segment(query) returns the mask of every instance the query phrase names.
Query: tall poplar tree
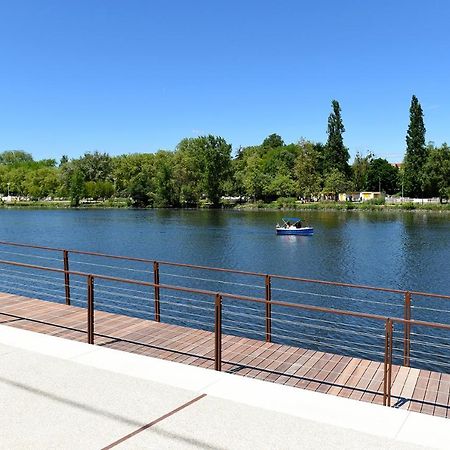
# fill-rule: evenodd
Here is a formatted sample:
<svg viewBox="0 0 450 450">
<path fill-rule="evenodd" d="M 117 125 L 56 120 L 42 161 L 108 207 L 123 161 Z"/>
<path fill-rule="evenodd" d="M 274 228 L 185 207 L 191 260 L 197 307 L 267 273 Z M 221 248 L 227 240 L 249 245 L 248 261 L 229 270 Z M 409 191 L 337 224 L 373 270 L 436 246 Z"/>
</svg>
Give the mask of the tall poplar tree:
<svg viewBox="0 0 450 450">
<path fill-rule="evenodd" d="M 327 128 L 328 139 L 325 146 L 324 159 L 324 167 L 326 171 L 330 171 L 336 169 L 347 177 L 350 173 L 350 168 L 348 161 L 350 156 L 348 150 L 345 146 L 343 140 L 343 134 L 345 130 L 341 116 L 341 109 L 338 101 L 332 99 L 332 106 L 333 110 L 328 119 L 328 130 Z"/>
<path fill-rule="evenodd" d="M 412 197 L 422 196 L 423 188 L 422 183 L 423 173 L 423 169 L 427 159 L 428 150 L 425 144 L 425 134 L 426 130 L 424 124 L 422 108 L 416 96 L 413 94 L 410 109 L 410 121 L 407 132 L 406 139 L 406 152 L 404 162 L 403 186 L 405 195 Z"/>
</svg>

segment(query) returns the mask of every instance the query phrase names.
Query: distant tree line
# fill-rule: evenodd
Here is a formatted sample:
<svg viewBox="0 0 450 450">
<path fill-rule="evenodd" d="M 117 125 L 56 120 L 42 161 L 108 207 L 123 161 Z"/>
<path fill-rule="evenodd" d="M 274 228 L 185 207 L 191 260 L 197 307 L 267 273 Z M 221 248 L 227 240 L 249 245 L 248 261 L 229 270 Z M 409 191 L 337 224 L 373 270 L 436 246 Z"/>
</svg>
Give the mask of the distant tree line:
<svg viewBox="0 0 450 450">
<path fill-rule="evenodd" d="M 239 148 L 233 157 L 231 145 L 221 137 L 212 135 L 183 139 L 172 152 L 161 150 L 155 153 L 136 153 L 112 157 L 106 153 L 97 152 L 85 153 L 82 157 L 73 159 L 63 156 L 59 163 L 51 159 L 35 161 L 29 153 L 17 150 L 0 152 L 0 192 L 36 199 L 53 198 L 69 198 L 72 205 L 77 206 L 83 198 L 104 199 L 115 197 L 126 197 L 136 206 L 175 207 L 195 207 L 203 201 L 218 207 L 223 196 L 233 196 L 251 200 L 268 202 L 284 197 L 293 197 L 311 200 L 322 198 L 336 199 L 338 193 L 356 191 L 382 191 L 388 194 L 400 194 L 413 197 L 430 196 L 448 198 L 450 193 L 450 148 L 445 144 L 439 147 L 431 143 L 425 145 L 425 129 L 422 109 L 417 99 L 413 95 L 410 110 L 410 121 L 406 138 L 406 151 L 403 167 L 399 168 L 369 152 L 364 155 L 358 153 L 351 165 L 349 151 L 343 140 L 344 127 L 339 103 L 333 99 L 327 130 L 327 140 L 325 144 L 301 139 L 298 143 L 286 144 L 278 134 L 271 134 L 259 145 Z"/>
</svg>

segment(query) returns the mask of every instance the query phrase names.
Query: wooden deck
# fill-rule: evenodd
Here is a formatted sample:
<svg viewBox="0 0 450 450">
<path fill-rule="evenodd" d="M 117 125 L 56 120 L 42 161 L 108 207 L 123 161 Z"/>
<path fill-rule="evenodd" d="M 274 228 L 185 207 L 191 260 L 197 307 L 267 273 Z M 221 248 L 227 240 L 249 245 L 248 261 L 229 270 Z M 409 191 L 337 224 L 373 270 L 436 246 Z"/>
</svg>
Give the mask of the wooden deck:
<svg viewBox="0 0 450 450">
<path fill-rule="evenodd" d="M 241 375 L 368 402 L 382 404 L 383 398 L 383 363 L 266 342 L 235 336 L 223 335 L 222 370 Z M 104 312 L 95 311 L 95 344 L 121 350 L 207 368 L 214 368 L 214 334 L 210 332 Z M 87 338 L 86 327 L 86 309 L 8 294 L 0 294 L 0 324 L 85 342 Z M 393 366 L 392 404 L 396 407 L 438 416 L 450 418 L 450 375 L 407 367 Z"/>
</svg>

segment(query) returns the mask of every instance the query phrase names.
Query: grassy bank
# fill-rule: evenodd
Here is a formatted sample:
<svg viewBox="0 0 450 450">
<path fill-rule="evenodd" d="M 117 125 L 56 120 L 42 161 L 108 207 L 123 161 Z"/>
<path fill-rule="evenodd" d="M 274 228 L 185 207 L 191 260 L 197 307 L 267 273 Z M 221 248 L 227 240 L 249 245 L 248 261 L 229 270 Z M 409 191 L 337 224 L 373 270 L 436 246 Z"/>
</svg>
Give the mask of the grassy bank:
<svg viewBox="0 0 450 450">
<path fill-rule="evenodd" d="M 288 199 L 280 199 L 270 203 L 259 202 L 242 204 L 236 206 L 237 209 L 250 210 L 258 209 L 279 210 L 351 210 L 374 211 L 388 210 L 391 211 L 410 211 L 414 210 L 433 211 L 446 211 L 450 212 L 450 203 L 445 204 L 415 203 L 391 204 L 385 204 L 378 201 L 369 201 L 360 203 L 348 202 L 326 202 L 304 203 L 299 203 L 294 200 Z"/>
<path fill-rule="evenodd" d="M 391 204 L 385 204 L 379 201 L 369 201 L 361 203 L 345 202 L 329 202 L 299 203 L 295 199 L 287 198 L 282 198 L 273 202 L 265 203 L 261 201 L 236 205 L 232 204 L 224 204 L 222 208 L 241 210 L 318 210 L 338 210 L 342 211 L 349 210 L 376 211 L 388 210 L 391 211 L 411 211 L 415 210 L 424 211 L 431 211 L 450 212 L 450 203 L 445 204 L 415 203 Z M 70 201 L 63 200 L 59 201 L 19 201 L 10 203 L 0 202 L 0 208 L 7 209 L 13 208 L 22 209 L 71 209 Z M 83 203 L 79 205 L 78 209 L 109 208 L 131 208 L 129 200 L 120 198 L 96 202 Z M 207 203 L 203 203 L 197 208 L 202 209 L 208 209 L 212 206 Z"/>
<path fill-rule="evenodd" d="M 59 201 L 19 201 L 8 203 L 4 202 L 0 203 L 0 208 L 7 209 L 11 208 L 24 209 L 30 208 L 37 209 L 67 209 L 72 208 L 69 200 L 63 200 Z M 125 208 L 129 207 L 129 203 L 127 199 L 122 199 L 118 198 L 116 199 L 109 199 L 104 201 L 84 203 L 81 203 L 77 208 L 85 209 L 96 208 Z"/>
</svg>

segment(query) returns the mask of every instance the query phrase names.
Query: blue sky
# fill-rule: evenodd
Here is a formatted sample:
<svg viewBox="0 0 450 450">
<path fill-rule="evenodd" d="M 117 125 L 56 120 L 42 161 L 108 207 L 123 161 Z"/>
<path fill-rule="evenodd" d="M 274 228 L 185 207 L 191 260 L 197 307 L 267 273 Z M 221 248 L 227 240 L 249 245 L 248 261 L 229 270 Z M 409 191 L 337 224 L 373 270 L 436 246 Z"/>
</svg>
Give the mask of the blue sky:
<svg viewBox="0 0 450 450">
<path fill-rule="evenodd" d="M 0 150 L 22 149 L 32 153 L 35 158 L 59 158 L 63 153 L 75 158 L 87 151 L 105 151 L 113 155 L 132 152 L 152 152 L 162 148 L 172 150 L 181 139 L 208 133 L 222 136 L 235 147 L 261 143 L 267 135 L 276 132 L 288 143 L 304 138 L 325 142 L 327 120 L 333 98 L 340 102 L 346 131 L 344 139 L 352 155 L 369 150 L 394 162 L 403 158 L 411 95 L 416 94 L 424 110 L 427 139 L 439 144 L 450 139 L 450 34 L 448 28 L 450 5 L 447 1 L 313 1 L 259 1 L 43 0 L 0 0 Z"/>
</svg>

